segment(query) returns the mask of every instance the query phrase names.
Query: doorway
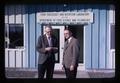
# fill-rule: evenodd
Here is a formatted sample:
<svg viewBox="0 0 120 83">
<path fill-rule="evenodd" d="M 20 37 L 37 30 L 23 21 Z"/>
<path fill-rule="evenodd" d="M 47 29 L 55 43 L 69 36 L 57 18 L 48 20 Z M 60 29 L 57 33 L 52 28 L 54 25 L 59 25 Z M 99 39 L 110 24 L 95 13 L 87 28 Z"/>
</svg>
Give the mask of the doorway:
<svg viewBox="0 0 120 83">
<path fill-rule="evenodd" d="M 85 60 L 84 51 L 85 53 L 84 48 L 84 25 L 69 25 L 65 28 L 69 28 L 73 34 L 74 37 L 77 38 L 80 44 L 80 50 L 79 57 L 80 55 L 79 59 L 79 63 L 78 70 L 85 70 Z"/>
<path fill-rule="evenodd" d="M 55 70 L 62 70 L 62 63 L 63 55 L 64 41 L 65 43 L 64 34 L 64 29 L 67 27 L 64 25 L 54 25 L 56 26 L 52 26 L 53 30 L 53 34 L 57 37 L 59 45 L 59 52 L 55 54 L 55 59 L 56 63 L 55 66 Z M 70 28 L 72 32 L 74 37 L 77 38 L 80 43 L 80 52 L 79 63 L 78 70 L 84 70 L 85 69 L 85 65 L 84 61 L 85 63 L 84 58 L 84 28 L 83 27 L 85 26 L 81 25 L 68 25 L 67 28 Z"/>
<path fill-rule="evenodd" d="M 80 55 L 79 59 L 79 63 L 82 64 L 84 61 L 83 57 L 84 53 L 83 55 L 84 50 L 83 52 L 83 47 L 84 43 L 83 45 L 84 41 L 83 36 L 84 36 L 83 31 L 83 25 L 70 25 L 66 27 L 69 28 L 73 34 L 73 35 L 77 40 L 78 38 L 78 40 L 80 44 L 80 51 L 79 55 L 80 53 L 79 57 Z"/>
<path fill-rule="evenodd" d="M 63 55 L 64 41 L 64 30 L 65 26 L 52 26 L 53 30 L 53 34 L 57 37 L 59 45 L 59 49 L 58 53 L 55 54 L 55 59 L 56 63 L 55 66 L 55 70 L 61 70 L 62 68 L 62 63 Z"/>
</svg>

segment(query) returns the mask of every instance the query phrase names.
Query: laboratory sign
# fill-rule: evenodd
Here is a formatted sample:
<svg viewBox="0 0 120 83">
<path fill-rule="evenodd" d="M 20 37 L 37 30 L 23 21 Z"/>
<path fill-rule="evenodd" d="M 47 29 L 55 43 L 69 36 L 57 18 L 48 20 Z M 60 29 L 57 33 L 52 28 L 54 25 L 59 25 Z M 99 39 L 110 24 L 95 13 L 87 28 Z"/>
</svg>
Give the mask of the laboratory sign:
<svg viewBox="0 0 120 83">
<path fill-rule="evenodd" d="M 93 23 L 93 12 L 39 12 L 41 13 L 37 13 L 37 22 L 41 24 L 86 24 Z"/>
</svg>

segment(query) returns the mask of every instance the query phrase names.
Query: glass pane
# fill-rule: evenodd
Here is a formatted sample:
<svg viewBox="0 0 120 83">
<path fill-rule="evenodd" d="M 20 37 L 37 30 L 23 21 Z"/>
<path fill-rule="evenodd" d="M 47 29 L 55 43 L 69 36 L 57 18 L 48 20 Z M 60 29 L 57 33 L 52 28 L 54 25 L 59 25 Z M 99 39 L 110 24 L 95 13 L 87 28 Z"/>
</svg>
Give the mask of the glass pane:
<svg viewBox="0 0 120 83">
<path fill-rule="evenodd" d="M 115 27 L 112 23 L 111 28 L 111 49 L 115 49 Z"/>
<path fill-rule="evenodd" d="M 59 44 L 59 37 L 60 39 L 59 34 L 59 29 L 53 29 L 53 33 L 56 37 L 58 41 L 58 44 Z M 55 59 L 56 63 L 60 63 L 59 62 L 60 57 L 59 59 L 60 50 L 59 52 L 55 54 Z M 58 50 L 59 50 L 59 49 L 58 48 Z M 58 45 L 58 46 L 59 46 L 59 45 Z"/>
<path fill-rule="evenodd" d="M 5 36 L 5 41 L 4 45 L 5 43 L 5 48 L 8 48 L 9 46 L 9 41 L 10 43 L 9 38 L 9 37 L 8 33 L 9 35 L 8 24 L 5 24 L 5 28 L 4 32 Z"/>
<path fill-rule="evenodd" d="M 24 35 L 23 37 L 23 24 L 9 24 L 9 37 L 10 41 L 9 48 L 19 48 L 23 47 L 23 44 L 24 40 L 23 42 L 24 37 L 23 39 Z"/>
</svg>

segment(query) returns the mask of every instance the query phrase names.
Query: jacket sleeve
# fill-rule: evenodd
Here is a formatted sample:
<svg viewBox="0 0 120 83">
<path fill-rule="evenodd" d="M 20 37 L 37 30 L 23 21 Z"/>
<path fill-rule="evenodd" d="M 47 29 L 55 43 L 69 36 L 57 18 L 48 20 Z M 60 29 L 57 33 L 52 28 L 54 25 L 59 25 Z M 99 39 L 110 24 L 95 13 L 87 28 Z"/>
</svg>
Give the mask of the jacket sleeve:
<svg viewBox="0 0 120 83">
<path fill-rule="evenodd" d="M 43 42 L 43 37 L 41 35 L 38 39 L 37 46 L 36 45 L 36 50 L 40 53 L 46 53 L 45 49 L 44 40 Z"/>
<path fill-rule="evenodd" d="M 76 66 L 77 63 L 78 65 L 79 56 L 80 50 L 80 46 L 78 41 L 75 41 L 73 48 L 72 47 L 73 53 L 72 61 L 71 65 Z"/>
</svg>

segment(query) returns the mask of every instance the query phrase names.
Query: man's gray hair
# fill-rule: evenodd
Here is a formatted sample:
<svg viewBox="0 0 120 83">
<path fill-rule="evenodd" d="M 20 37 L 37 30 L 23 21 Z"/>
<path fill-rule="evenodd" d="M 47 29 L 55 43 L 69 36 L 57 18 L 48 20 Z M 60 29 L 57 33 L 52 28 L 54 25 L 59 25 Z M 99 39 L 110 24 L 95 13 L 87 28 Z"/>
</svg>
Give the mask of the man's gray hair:
<svg viewBox="0 0 120 83">
<path fill-rule="evenodd" d="M 45 28 L 49 27 L 50 28 L 52 29 L 52 26 L 50 25 L 46 25 Z"/>
</svg>

